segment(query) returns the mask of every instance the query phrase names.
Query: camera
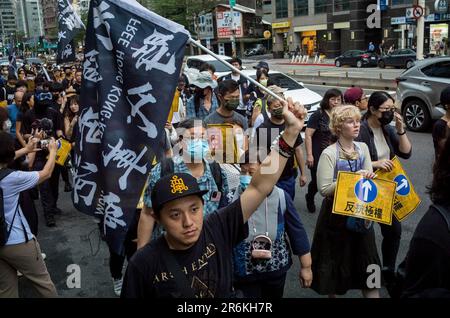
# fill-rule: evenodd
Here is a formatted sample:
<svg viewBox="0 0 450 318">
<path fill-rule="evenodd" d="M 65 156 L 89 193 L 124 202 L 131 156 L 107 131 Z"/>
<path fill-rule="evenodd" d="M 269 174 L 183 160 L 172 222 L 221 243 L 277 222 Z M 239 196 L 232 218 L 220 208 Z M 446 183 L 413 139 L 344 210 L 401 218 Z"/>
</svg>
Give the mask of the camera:
<svg viewBox="0 0 450 318">
<path fill-rule="evenodd" d="M 46 138 L 53 135 L 53 123 L 50 119 L 46 118 L 42 118 L 44 119 L 36 120 L 34 121 L 31 127 L 34 131 L 35 131 L 39 130 L 44 132 L 44 138 Z"/>
<path fill-rule="evenodd" d="M 50 139 L 44 139 L 40 141 L 37 144 L 37 148 L 42 149 L 47 149 L 50 142 Z"/>
</svg>

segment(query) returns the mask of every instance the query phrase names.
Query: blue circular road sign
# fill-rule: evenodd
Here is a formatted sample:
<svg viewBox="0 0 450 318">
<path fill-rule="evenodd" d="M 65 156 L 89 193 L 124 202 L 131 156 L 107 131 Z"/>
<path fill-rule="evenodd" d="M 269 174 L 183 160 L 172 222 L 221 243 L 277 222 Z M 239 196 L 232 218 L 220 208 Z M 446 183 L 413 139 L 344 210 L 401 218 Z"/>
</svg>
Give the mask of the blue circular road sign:
<svg viewBox="0 0 450 318">
<path fill-rule="evenodd" d="M 405 175 L 400 174 L 394 178 L 394 180 L 397 184 L 396 191 L 396 193 L 402 196 L 405 196 L 409 194 L 410 192 L 410 187 L 409 183 Z"/>
<path fill-rule="evenodd" d="M 374 201 L 376 199 L 377 195 L 377 187 L 375 183 L 371 180 L 367 179 L 362 179 L 356 183 L 354 190 L 355 190 L 355 194 L 359 200 L 364 202 L 366 203 L 370 203 Z"/>
</svg>

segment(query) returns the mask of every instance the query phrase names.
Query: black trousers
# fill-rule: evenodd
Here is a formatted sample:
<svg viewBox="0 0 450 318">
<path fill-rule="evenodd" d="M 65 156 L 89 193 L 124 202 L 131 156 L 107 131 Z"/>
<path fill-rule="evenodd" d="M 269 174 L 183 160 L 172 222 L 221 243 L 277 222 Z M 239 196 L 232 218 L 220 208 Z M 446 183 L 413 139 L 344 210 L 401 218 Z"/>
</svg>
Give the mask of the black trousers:
<svg viewBox="0 0 450 318">
<path fill-rule="evenodd" d="M 131 221 L 125 239 L 124 243 L 124 247 L 125 255 L 121 255 L 116 253 L 110 248 L 109 249 L 110 255 L 109 264 L 111 276 L 114 279 L 118 279 L 122 278 L 122 271 L 125 259 L 129 260 L 133 256 L 137 249 L 137 243 L 132 240 L 137 239 L 137 226 L 139 219 L 140 211 L 135 211 L 134 217 Z M 99 223 L 100 231 L 102 230 Z"/>
<path fill-rule="evenodd" d="M 318 191 L 317 184 L 317 167 L 315 166 L 311 168 L 310 167 L 311 176 L 311 180 L 308 185 L 308 189 L 307 196 L 312 200 L 313 200 Z"/>
<path fill-rule="evenodd" d="M 235 289 L 242 291 L 245 298 L 272 298 L 279 299 L 283 297 L 285 281 L 286 279 L 286 272 L 274 278 L 250 282 L 237 281 L 234 285 Z"/>
<path fill-rule="evenodd" d="M 383 237 L 381 251 L 382 249 L 383 267 L 387 267 L 391 271 L 395 271 L 396 261 L 397 256 L 399 249 L 402 231 L 401 224 L 394 215 L 392 222 L 392 226 L 380 223 L 381 232 Z"/>
<path fill-rule="evenodd" d="M 56 207 L 57 207 L 59 179 L 60 171 L 59 165 L 55 165 L 51 178 L 45 181 L 38 186 L 42 205 L 44 214 L 46 218 L 50 215 L 54 215 Z M 36 158 L 33 168 L 34 171 L 38 171 L 42 170 L 46 163 L 45 159 L 41 158 Z"/>
<path fill-rule="evenodd" d="M 70 184 L 69 173 L 68 168 L 65 166 L 64 166 L 60 168 L 61 170 L 61 174 L 62 180 L 66 183 Z"/>
</svg>

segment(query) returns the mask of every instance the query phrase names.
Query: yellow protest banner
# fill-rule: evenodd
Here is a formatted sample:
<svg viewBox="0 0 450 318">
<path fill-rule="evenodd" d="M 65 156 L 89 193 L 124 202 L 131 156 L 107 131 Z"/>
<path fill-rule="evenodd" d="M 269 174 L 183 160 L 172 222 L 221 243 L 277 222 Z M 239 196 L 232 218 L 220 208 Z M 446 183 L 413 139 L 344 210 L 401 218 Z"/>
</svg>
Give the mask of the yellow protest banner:
<svg viewBox="0 0 450 318">
<path fill-rule="evenodd" d="M 66 162 L 70 152 L 72 148 L 72 146 L 70 142 L 64 139 L 61 138 L 56 141 L 57 145 L 56 162 L 59 165 L 64 166 Z"/>
<path fill-rule="evenodd" d="M 420 204 L 421 200 L 415 191 L 413 186 L 405 172 L 401 164 L 400 160 L 395 156 L 392 160 L 394 166 L 392 171 L 376 170 L 378 180 L 379 179 L 393 181 L 396 183 L 396 195 L 394 201 L 394 210 L 393 212 L 396 218 L 400 221 L 404 220 L 408 216 L 413 212 L 414 212 L 418 205 Z"/>
<path fill-rule="evenodd" d="M 361 218 L 385 224 L 391 225 L 392 221 L 392 213 L 396 187 L 395 182 L 391 181 L 375 179 L 365 179 L 359 174 L 350 172 L 338 171 L 337 183 L 334 196 L 333 208 L 332 213 Z"/>
</svg>

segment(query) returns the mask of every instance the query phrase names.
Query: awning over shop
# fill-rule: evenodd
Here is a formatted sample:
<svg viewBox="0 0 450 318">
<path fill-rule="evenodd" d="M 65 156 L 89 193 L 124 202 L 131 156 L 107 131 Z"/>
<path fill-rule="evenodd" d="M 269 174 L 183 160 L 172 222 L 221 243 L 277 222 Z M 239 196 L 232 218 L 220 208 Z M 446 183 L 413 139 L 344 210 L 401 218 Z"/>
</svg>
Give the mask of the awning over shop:
<svg viewBox="0 0 450 318">
<path fill-rule="evenodd" d="M 316 31 L 327 30 L 327 24 L 320 24 L 316 25 L 302 26 L 296 27 L 294 28 L 294 32 L 299 32 L 312 31 Z"/>
</svg>

